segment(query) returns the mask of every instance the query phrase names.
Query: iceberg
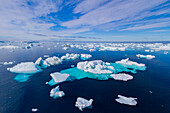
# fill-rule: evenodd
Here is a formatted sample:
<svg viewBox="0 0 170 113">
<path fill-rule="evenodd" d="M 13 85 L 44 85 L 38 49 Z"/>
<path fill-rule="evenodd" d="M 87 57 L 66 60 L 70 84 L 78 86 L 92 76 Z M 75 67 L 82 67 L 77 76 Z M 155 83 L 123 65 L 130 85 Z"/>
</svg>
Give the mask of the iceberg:
<svg viewBox="0 0 170 113">
<path fill-rule="evenodd" d="M 82 60 L 86 60 L 92 57 L 92 55 L 88 54 L 81 54 L 80 57 Z"/>
<path fill-rule="evenodd" d="M 66 61 L 70 60 L 74 60 L 79 58 L 81 56 L 79 54 L 75 54 L 71 53 L 72 54 L 67 53 L 66 55 L 61 57 L 61 60 L 68 60 Z"/>
<path fill-rule="evenodd" d="M 111 74 L 110 76 L 114 78 L 115 80 L 119 80 L 126 81 L 133 79 L 133 76 L 130 75 L 125 73 L 120 73 L 118 74 Z"/>
<path fill-rule="evenodd" d="M 137 102 L 137 100 L 136 102 L 137 98 L 129 97 L 127 97 L 120 95 L 117 96 L 120 97 L 114 100 L 117 101 L 119 103 L 133 106 L 136 106 Z"/>
<path fill-rule="evenodd" d="M 136 56 L 139 58 L 152 59 L 156 57 L 152 55 L 145 55 L 137 54 Z"/>
<path fill-rule="evenodd" d="M 58 58 L 59 57 L 54 56 L 53 57 L 49 57 L 46 59 L 44 60 L 50 65 L 57 65 L 61 63 L 63 61 Z"/>
<path fill-rule="evenodd" d="M 4 62 L 3 65 L 9 65 L 13 64 L 13 62 Z"/>
<path fill-rule="evenodd" d="M 0 46 L 0 49 L 16 49 L 20 47 L 17 46 L 7 45 L 9 46 Z"/>
<path fill-rule="evenodd" d="M 32 108 L 32 112 L 37 112 L 39 110 L 36 108 Z"/>
<path fill-rule="evenodd" d="M 76 103 L 75 102 L 75 107 L 78 107 L 79 109 L 79 110 L 83 111 L 84 108 L 92 108 L 92 105 L 93 99 L 88 100 L 81 97 L 78 97 Z"/>
<path fill-rule="evenodd" d="M 57 72 L 53 73 L 52 73 L 49 75 L 53 78 L 47 83 L 51 86 L 54 85 L 61 83 L 65 81 L 67 81 L 71 80 L 70 75 L 68 74 L 64 74 Z"/>
<path fill-rule="evenodd" d="M 23 62 L 19 64 L 18 64 L 11 68 L 7 68 L 7 70 L 9 70 L 11 72 L 15 73 L 19 73 L 32 74 L 37 73 L 41 71 L 42 71 L 35 63 L 31 62 Z"/>
<path fill-rule="evenodd" d="M 58 86 L 54 88 L 50 91 L 50 97 L 53 97 L 54 99 L 65 96 L 65 94 L 62 90 L 61 92 L 59 86 Z"/>
<path fill-rule="evenodd" d="M 42 68 L 46 68 L 46 67 L 50 66 L 47 62 L 42 59 L 42 57 L 40 57 L 36 60 L 35 64 Z"/>
</svg>

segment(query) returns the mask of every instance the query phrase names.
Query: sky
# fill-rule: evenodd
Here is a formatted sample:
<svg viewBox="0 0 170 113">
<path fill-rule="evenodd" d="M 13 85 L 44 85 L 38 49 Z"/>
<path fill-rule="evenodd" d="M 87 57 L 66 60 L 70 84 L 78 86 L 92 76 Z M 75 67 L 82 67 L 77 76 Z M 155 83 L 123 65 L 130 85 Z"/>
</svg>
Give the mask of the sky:
<svg viewBox="0 0 170 113">
<path fill-rule="evenodd" d="M 0 40 L 53 40 L 92 41 L 170 41 L 170 0 L 0 0 Z"/>
</svg>

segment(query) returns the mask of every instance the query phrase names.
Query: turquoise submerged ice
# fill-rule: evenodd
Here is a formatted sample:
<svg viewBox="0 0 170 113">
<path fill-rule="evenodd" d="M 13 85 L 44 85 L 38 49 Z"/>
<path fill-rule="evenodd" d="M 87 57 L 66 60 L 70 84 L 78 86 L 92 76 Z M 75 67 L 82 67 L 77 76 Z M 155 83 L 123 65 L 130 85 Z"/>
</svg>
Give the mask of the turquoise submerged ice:
<svg viewBox="0 0 170 113">
<path fill-rule="evenodd" d="M 16 80 L 18 82 L 25 82 L 33 75 L 27 74 L 19 74 L 15 76 L 14 80 Z"/>
<path fill-rule="evenodd" d="M 141 70 L 142 71 L 146 69 L 146 68 L 145 64 L 143 64 L 131 61 L 128 59 L 124 59 L 120 61 L 118 61 L 115 63 L 110 63 L 104 62 L 101 60 L 87 61 L 83 62 L 79 62 L 77 65 L 77 67 L 66 69 L 61 71 L 60 73 L 65 74 L 69 74 L 69 80 L 81 79 L 86 78 L 90 78 L 100 80 L 107 80 L 114 77 L 110 76 L 111 74 L 116 73 L 125 72 L 136 73 L 137 70 Z M 53 78 L 49 83 L 49 85 L 55 85 L 55 82 Z M 68 82 L 68 79 L 67 80 Z"/>
</svg>

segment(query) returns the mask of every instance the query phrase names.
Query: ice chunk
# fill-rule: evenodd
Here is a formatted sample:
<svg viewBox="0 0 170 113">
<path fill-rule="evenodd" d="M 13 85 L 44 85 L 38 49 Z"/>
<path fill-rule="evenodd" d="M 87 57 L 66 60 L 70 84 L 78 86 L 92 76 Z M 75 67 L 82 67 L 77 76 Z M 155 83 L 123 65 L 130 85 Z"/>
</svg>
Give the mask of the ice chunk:
<svg viewBox="0 0 170 113">
<path fill-rule="evenodd" d="M 137 100 L 136 102 L 137 98 L 129 97 L 127 97 L 120 95 L 117 96 L 120 97 L 114 100 L 122 104 L 128 104 L 126 105 L 136 106 L 137 102 Z"/>
<path fill-rule="evenodd" d="M 6 46 L 0 46 L 0 49 L 16 49 L 20 47 L 17 46 L 10 45 Z"/>
<path fill-rule="evenodd" d="M 151 55 L 145 55 L 137 54 L 136 56 L 140 58 L 151 59 L 155 58 L 155 56 Z"/>
<path fill-rule="evenodd" d="M 52 57 L 48 57 L 45 61 L 50 65 L 57 65 L 61 63 L 62 62 L 58 57 L 54 56 Z"/>
<path fill-rule="evenodd" d="M 63 47 L 64 50 L 68 50 L 70 48 L 68 47 Z"/>
<path fill-rule="evenodd" d="M 42 71 L 35 63 L 31 62 L 23 62 L 19 64 L 18 64 L 11 68 L 7 68 L 7 70 L 9 70 L 10 72 L 17 73 L 22 73 L 29 74 L 33 73 L 31 74 L 36 73 Z"/>
<path fill-rule="evenodd" d="M 97 74 L 104 74 L 102 73 L 108 74 L 113 72 L 109 70 L 108 71 L 106 64 L 101 60 L 93 60 L 95 61 L 90 61 L 80 62 L 77 64 L 77 68 L 81 70 L 85 70 L 83 71 Z"/>
<path fill-rule="evenodd" d="M 61 97 L 62 97 L 66 94 L 62 91 L 61 92 L 59 86 L 58 86 L 54 88 L 50 91 L 50 97 L 53 97 L 55 99 Z"/>
<path fill-rule="evenodd" d="M 103 47 L 99 49 L 101 50 L 99 51 L 106 51 L 104 50 L 111 51 L 125 51 L 126 49 L 126 47 Z"/>
<path fill-rule="evenodd" d="M 114 78 L 115 80 L 119 80 L 126 81 L 133 79 L 133 76 L 130 75 L 125 73 L 120 73 L 118 74 L 111 74 L 110 76 Z"/>
<path fill-rule="evenodd" d="M 47 62 L 42 59 L 42 57 L 40 57 L 36 60 L 35 64 L 41 67 L 41 68 L 45 68 L 49 66 L 50 66 Z"/>
<path fill-rule="evenodd" d="M 36 108 L 32 108 L 32 112 L 37 112 L 39 110 Z"/>
<path fill-rule="evenodd" d="M 7 65 L 13 64 L 13 62 L 5 62 L 2 64 Z"/>
<path fill-rule="evenodd" d="M 62 60 L 74 60 L 80 57 L 80 55 L 79 54 L 75 54 L 71 53 L 72 54 L 67 53 L 66 55 L 61 57 Z"/>
<path fill-rule="evenodd" d="M 70 77 L 70 75 L 68 74 L 64 74 L 57 72 L 53 73 L 51 73 L 50 76 L 52 77 L 52 81 L 51 79 L 48 84 L 50 85 L 54 85 L 62 82 L 71 80 Z"/>
<path fill-rule="evenodd" d="M 86 60 L 92 57 L 92 55 L 88 54 L 81 54 L 80 57 L 82 60 Z"/>
<path fill-rule="evenodd" d="M 87 107 L 88 108 L 92 108 L 92 105 L 93 99 L 88 100 L 81 97 L 78 97 L 76 102 L 75 107 L 78 107 L 79 109 L 79 110 L 83 111 L 83 109 Z"/>
</svg>

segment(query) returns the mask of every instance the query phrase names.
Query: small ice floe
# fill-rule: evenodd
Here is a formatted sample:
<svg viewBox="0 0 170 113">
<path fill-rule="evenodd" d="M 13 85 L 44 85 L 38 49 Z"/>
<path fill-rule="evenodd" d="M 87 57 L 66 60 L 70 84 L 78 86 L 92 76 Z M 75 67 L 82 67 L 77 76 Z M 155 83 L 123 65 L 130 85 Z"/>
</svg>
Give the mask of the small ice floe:
<svg viewBox="0 0 170 113">
<path fill-rule="evenodd" d="M 42 71 L 35 63 L 31 62 L 20 62 L 22 63 L 18 64 L 11 68 L 7 68 L 7 70 L 11 71 L 9 72 L 18 73 L 32 74 Z"/>
<path fill-rule="evenodd" d="M 36 60 L 35 64 L 42 68 L 46 68 L 46 67 L 50 66 L 47 62 L 42 59 L 42 57 L 40 57 Z"/>
<path fill-rule="evenodd" d="M 156 57 L 152 55 L 145 55 L 137 54 L 136 56 L 139 58 L 152 59 Z"/>
<path fill-rule="evenodd" d="M 63 47 L 64 50 L 68 50 L 69 47 Z"/>
<path fill-rule="evenodd" d="M 49 57 L 49 55 L 44 55 L 44 57 Z"/>
<path fill-rule="evenodd" d="M 88 72 L 96 74 L 109 74 L 113 72 L 109 70 L 108 70 L 106 65 L 105 62 L 104 62 L 101 60 L 93 60 L 95 61 L 90 61 L 80 62 L 77 64 L 77 68 L 86 72 Z"/>
<path fill-rule="evenodd" d="M 50 65 L 57 65 L 61 63 L 62 62 L 58 57 L 54 56 L 53 57 L 49 57 L 46 59 L 44 60 Z"/>
<path fill-rule="evenodd" d="M 54 88 L 50 91 L 50 97 L 53 97 L 54 99 L 65 96 L 65 94 L 62 90 L 61 92 L 59 86 L 58 86 Z"/>
<path fill-rule="evenodd" d="M 115 80 L 119 80 L 126 81 L 133 79 L 133 76 L 130 75 L 125 73 L 120 73 L 118 74 L 111 74 L 110 76 L 114 78 Z"/>
<path fill-rule="evenodd" d="M 93 51 L 97 51 L 95 49 L 91 49 L 88 51 L 92 52 Z"/>
<path fill-rule="evenodd" d="M 20 47 L 17 46 L 10 45 L 6 46 L 0 46 L 0 49 L 16 49 Z"/>
<path fill-rule="evenodd" d="M 70 53 L 72 54 L 67 53 L 66 55 L 61 57 L 61 60 L 74 60 L 79 58 L 81 56 L 78 54 Z"/>
<path fill-rule="evenodd" d="M 137 100 L 136 102 L 137 98 L 130 97 L 126 97 L 121 95 L 118 95 L 118 98 L 114 100 L 117 101 L 119 103 L 133 106 L 136 106 L 137 102 Z"/>
<path fill-rule="evenodd" d="M 53 73 L 50 74 L 50 75 L 52 78 L 52 80 L 47 84 L 51 85 L 51 82 L 53 84 L 57 84 L 62 82 L 71 80 L 70 77 L 70 75 L 68 74 L 64 74 L 57 72 Z"/>
<path fill-rule="evenodd" d="M 92 57 L 92 55 L 88 54 L 81 54 L 80 57 L 82 60 L 86 60 Z"/>
<path fill-rule="evenodd" d="M 51 48 L 47 48 L 47 50 L 51 50 Z"/>
<path fill-rule="evenodd" d="M 13 64 L 13 62 L 4 62 L 3 65 L 9 65 Z"/>
<path fill-rule="evenodd" d="M 101 50 L 99 51 L 107 51 L 105 50 L 110 51 L 125 51 L 126 49 L 126 47 L 103 47 L 99 49 Z"/>
<path fill-rule="evenodd" d="M 37 112 L 39 110 L 36 108 L 32 108 L 32 112 Z"/>
<path fill-rule="evenodd" d="M 83 111 L 84 108 L 92 108 L 92 105 L 93 99 L 88 100 L 81 97 L 78 97 L 76 102 L 75 107 L 78 107 L 79 109 L 79 110 Z"/>
<path fill-rule="evenodd" d="M 145 52 L 154 52 L 154 50 L 145 50 Z"/>
</svg>

